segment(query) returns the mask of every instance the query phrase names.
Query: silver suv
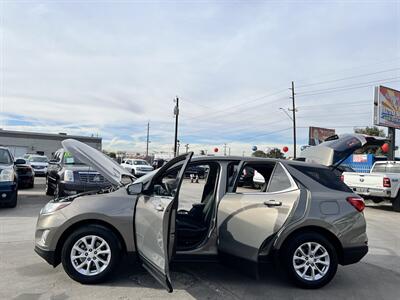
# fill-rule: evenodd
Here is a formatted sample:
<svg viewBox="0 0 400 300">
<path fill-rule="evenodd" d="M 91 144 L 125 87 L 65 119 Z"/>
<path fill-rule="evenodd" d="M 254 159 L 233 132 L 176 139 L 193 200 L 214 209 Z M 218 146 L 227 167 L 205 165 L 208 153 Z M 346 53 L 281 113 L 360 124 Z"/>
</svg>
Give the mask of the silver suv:
<svg viewBox="0 0 400 300">
<path fill-rule="evenodd" d="M 176 260 L 222 259 L 235 266 L 256 272 L 264 266 L 263 261 L 271 258 L 279 260 L 294 283 L 304 288 L 318 288 L 330 282 L 337 270 L 338 264 L 345 265 L 358 262 L 368 251 L 365 219 L 363 213 L 364 201 L 339 180 L 329 167 L 304 162 L 240 157 L 192 157 L 192 153 L 185 154 L 170 161 L 162 167 L 132 182 L 132 175 L 100 152 L 75 140 L 64 140 L 63 147 L 75 157 L 104 175 L 114 186 L 108 190 L 90 194 L 76 195 L 50 201 L 41 211 L 37 222 L 35 251 L 51 265 L 56 266 L 61 262 L 68 275 L 80 283 L 96 283 L 105 280 L 115 270 L 122 255 L 136 253 L 142 262 L 145 269 L 171 292 L 170 262 Z M 317 155 L 319 146 L 315 146 L 311 156 L 305 152 L 303 160 L 319 158 L 333 166 L 354 150 L 369 143 L 363 136 L 354 136 L 347 148 L 340 143 L 341 138 L 337 136 L 336 143 L 320 147 L 324 150 Z M 264 184 L 258 189 L 237 186 L 244 168 L 252 168 L 264 177 Z M 208 168 L 207 176 L 197 184 L 192 184 L 185 177 L 185 169 L 198 166 Z"/>
</svg>

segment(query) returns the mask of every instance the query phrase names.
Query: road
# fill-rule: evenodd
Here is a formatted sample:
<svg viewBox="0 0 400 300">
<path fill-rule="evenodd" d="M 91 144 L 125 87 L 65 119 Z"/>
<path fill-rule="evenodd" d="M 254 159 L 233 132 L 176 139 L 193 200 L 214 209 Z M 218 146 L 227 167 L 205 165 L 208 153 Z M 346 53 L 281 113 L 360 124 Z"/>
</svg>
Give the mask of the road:
<svg viewBox="0 0 400 300">
<path fill-rule="evenodd" d="M 217 264 L 182 264 L 175 267 L 172 272 L 172 279 L 175 293 L 169 294 L 149 275 L 136 263 L 125 262 L 111 281 L 100 285 L 82 285 L 73 281 L 66 275 L 61 265 L 54 269 L 33 252 L 35 223 L 39 209 L 51 198 L 44 196 L 44 178 L 36 178 L 35 189 L 20 191 L 18 207 L 14 209 L 0 209 L 0 299 L 37 300 L 50 299 L 54 300 L 77 299 L 227 299 L 380 299 L 400 299 L 400 214 L 392 212 L 389 205 L 368 204 L 365 213 L 368 224 L 368 233 L 370 241 L 370 250 L 367 256 L 358 264 L 339 268 L 336 277 L 328 286 L 318 290 L 302 290 L 293 286 L 272 266 L 267 269 L 259 281 L 245 276 L 233 269 Z M 192 189 L 197 189 L 194 184 Z"/>
</svg>

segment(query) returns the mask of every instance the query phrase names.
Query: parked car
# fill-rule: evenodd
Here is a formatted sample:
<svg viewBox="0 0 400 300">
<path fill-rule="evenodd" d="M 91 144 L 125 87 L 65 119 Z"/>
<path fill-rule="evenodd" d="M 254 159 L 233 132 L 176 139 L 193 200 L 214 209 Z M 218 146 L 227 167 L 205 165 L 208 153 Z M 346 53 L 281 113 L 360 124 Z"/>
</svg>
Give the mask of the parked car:
<svg viewBox="0 0 400 300">
<path fill-rule="evenodd" d="M 82 283 L 98 283 L 111 276 L 123 254 L 137 254 L 146 270 L 171 292 L 170 262 L 176 260 L 224 259 L 228 263 L 248 271 L 256 271 L 264 266 L 262 262 L 270 258 L 280 259 L 284 268 L 294 282 L 300 286 L 308 288 L 318 288 L 330 282 L 337 270 L 338 264 L 345 265 L 358 262 L 368 251 L 363 199 L 355 194 L 326 167 L 320 165 L 286 160 L 240 157 L 192 157 L 192 152 L 176 157 L 162 167 L 132 182 L 126 171 L 99 151 L 75 140 L 68 139 L 62 142 L 64 148 L 76 158 L 100 172 L 114 186 L 107 191 L 52 200 L 43 207 L 38 218 L 35 235 L 35 251 L 54 267 L 61 262 L 67 274 L 73 279 Z M 197 201 L 190 210 L 179 210 L 180 192 L 185 171 L 188 167 L 206 164 L 209 168 L 207 180 Z M 251 166 L 269 180 L 266 192 L 237 192 L 237 184 L 244 168 Z"/>
<path fill-rule="evenodd" d="M 154 170 L 152 166 L 151 167 L 147 161 L 140 159 L 123 159 L 121 166 L 127 170 L 133 175 L 136 177 L 139 177 L 144 175 Z"/>
<path fill-rule="evenodd" d="M 46 179 L 46 195 L 53 195 L 57 198 L 61 198 L 65 196 L 78 194 L 89 191 L 98 191 L 110 187 L 111 183 L 102 175 L 94 169 L 73 156 L 68 152 L 63 149 L 59 149 L 54 155 L 54 157 L 49 162 Z"/>
<path fill-rule="evenodd" d="M 190 178 L 192 174 L 193 175 L 196 176 L 200 179 L 205 179 L 207 172 L 208 174 L 208 170 L 206 167 L 202 166 L 189 166 L 186 170 L 184 175 L 186 179 L 187 178 Z"/>
<path fill-rule="evenodd" d="M 48 160 L 47 156 L 41 155 L 31 155 L 33 154 L 29 155 L 28 161 L 34 170 L 35 171 L 35 175 L 40 175 L 45 176 L 47 173 L 48 164 Z"/>
<path fill-rule="evenodd" d="M 8 148 L 0 147 L 0 205 L 3 206 L 12 208 L 17 205 L 18 191 L 18 176 L 16 171 L 16 167 L 14 164 L 13 158 Z"/>
<path fill-rule="evenodd" d="M 400 162 L 396 161 L 376 161 L 369 173 L 343 172 L 342 177 L 343 181 L 356 193 L 377 203 L 381 202 L 388 199 L 392 204 L 394 211 L 400 212 Z"/>
<path fill-rule="evenodd" d="M 26 160 L 27 159 L 20 158 L 16 158 L 15 161 L 16 170 L 18 177 L 18 186 L 19 188 L 23 187 L 32 188 L 34 187 L 34 181 L 35 173 L 32 167 Z"/>
<path fill-rule="evenodd" d="M 265 180 L 264 178 L 259 172 L 255 171 L 254 170 L 253 180 L 253 184 L 256 189 L 261 189 L 264 184 L 265 184 Z"/>
</svg>

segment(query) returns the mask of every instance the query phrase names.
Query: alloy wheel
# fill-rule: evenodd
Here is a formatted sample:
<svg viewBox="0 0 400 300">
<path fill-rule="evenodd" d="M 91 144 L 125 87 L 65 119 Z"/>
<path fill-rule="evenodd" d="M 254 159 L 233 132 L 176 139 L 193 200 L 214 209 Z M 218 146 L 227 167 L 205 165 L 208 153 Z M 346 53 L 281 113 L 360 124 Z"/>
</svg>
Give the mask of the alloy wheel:
<svg viewBox="0 0 400 300">
<path fill-rule="evenodd" d="M 303 279 L 309 281 L 316 281 L 322 279 L 328 272 L 330 265 L 330 257 L 328 252 L 325 247 L 320 244 L 316 242 L 308 242 L 301 245 L 294 251 L 292 263 L 293 263 L 293 267 L 298 276 Z"/>
<path fill-rule="evenodd" d="M 111 250 L 109 244 L 102 238 L 98 236 L 94 235 L 88 235 L 79 239 L 73 246 L 70 253 L 70 257 L 72 265 L 76 271 L 83 275 L 90 276 L 97 275 L 101 273 L 107 268 L 110 263 L 111 257 Z"/>
</svg>

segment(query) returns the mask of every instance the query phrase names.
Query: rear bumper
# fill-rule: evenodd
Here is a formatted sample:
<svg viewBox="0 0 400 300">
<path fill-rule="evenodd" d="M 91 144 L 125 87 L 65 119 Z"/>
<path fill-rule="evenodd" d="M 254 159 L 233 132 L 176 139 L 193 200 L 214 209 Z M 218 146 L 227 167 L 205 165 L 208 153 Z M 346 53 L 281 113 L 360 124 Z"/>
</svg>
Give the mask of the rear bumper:
<svg viewBox="0 0 400 300">
<path fill-rule="evenodd" d="M 56 264 L 55 253 L 55 251 L 45 250 L 37 246 L 35 246 L 34 251 L 48 263 L 53 266 L 57 265 Z"/>
<path fill-rule="evenodd" d="M 388 198 L 392 197 L 391 192 L 391 188 L 387 189 L 367 188 L 363 188 L 351 186 L 349 186 L 356 194 L 361 195 L 366 197 L 370 196 L 371 197 L 377 197 Z"/>
<path fill-rule="evenodd" d="M 341 263 L 343 265 L 347 265 L 356 263 L 360 261 L 368 252 L 368 248 L 367 244 L 362 246 L 353 247 L 345 248 L 343 250 L 343 255 Z"/>
</svg>

